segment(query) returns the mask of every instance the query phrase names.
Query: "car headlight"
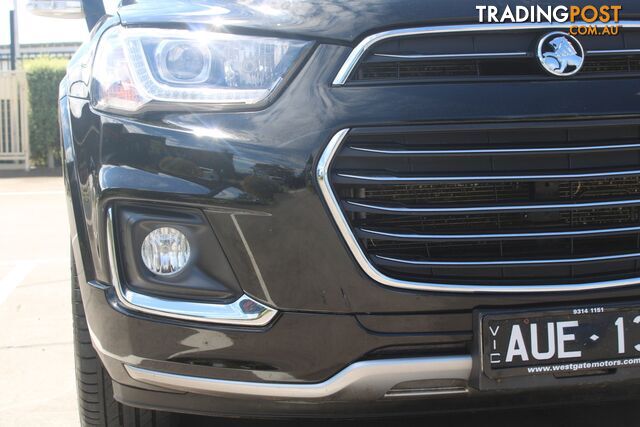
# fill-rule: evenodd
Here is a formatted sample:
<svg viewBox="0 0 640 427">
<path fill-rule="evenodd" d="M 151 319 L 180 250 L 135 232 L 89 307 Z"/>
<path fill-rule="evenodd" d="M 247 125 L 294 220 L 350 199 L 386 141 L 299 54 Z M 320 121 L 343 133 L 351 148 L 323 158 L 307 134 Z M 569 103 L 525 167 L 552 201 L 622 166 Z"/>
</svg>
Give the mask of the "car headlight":
<svg viewBox="0 0 640 427">
<path fill-rule="evenodd" d="M 290 72 L 312 42 L 306 41 L 183 30 L 114 27 L 103 34 L 97 49 L 92 69 L 91 93 L 92 105 L 99 110 L 131 113 L 153 108 L 178 108 L 182 105 L 200 104 L 226 106 L 249 106 L 259 104 L 272 94 Z"/>
</svg>

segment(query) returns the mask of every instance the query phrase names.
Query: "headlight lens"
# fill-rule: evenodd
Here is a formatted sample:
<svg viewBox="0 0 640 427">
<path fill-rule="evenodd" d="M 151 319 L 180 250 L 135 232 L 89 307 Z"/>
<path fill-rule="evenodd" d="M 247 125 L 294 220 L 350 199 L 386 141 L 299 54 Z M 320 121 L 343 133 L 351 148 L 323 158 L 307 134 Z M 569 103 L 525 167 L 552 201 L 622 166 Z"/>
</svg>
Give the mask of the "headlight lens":
<svg viewBox="0 0 640 427">
<path fill-rule="evenodd" d="M 151 104 L 172 103 L 172 107 L 185 103 L 219 104 L 224 106 L 253 105 L 265 100 L 277 87 L 311 43 L 304 41 L 182 30 L 114 27 L 106 32 L 100 40 L 93 66 L 91 87 L 92 105 L 98 109 L 108 111 L 136 112 Z"/>
<path fill-rule="evenodd" d="M 211 67 L 211 54 L 207 46 L 199 43 L 192 43 L 176 40 L 164 40 L 156 48 L 156 62 L 159 74 L 162 80 L 176 84 L 200 84 L 204 83 L 209 79 Z"/>
</svg>

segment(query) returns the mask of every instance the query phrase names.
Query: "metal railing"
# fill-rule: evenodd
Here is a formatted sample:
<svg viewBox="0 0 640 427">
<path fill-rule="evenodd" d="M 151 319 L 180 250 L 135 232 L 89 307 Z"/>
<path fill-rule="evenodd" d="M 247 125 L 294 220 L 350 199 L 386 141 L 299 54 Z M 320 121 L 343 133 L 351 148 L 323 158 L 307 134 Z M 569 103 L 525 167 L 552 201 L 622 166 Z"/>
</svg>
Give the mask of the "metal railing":
<svg viewBox="0 0 640 427">
<path fill-rule="evenodd" d="M 29 169 L 29 141 L 28 118 L 28 96 L 26 76 L 23 71 L 0 71 L 0 169 L 17 169 L 22 168 Z"/>
</svg>

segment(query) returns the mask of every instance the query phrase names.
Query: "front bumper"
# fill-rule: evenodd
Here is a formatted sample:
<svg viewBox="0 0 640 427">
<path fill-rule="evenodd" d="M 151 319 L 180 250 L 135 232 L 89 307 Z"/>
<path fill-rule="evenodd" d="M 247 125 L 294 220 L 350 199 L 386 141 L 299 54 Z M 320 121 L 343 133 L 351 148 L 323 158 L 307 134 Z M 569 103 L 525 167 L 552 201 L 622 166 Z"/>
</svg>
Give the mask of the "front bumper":
<svg viewBox="0 0 640 427">
<path fill-rule="evenodd" d="M 370 330 L 379 320 L 357 316 L 283 312 L 267 326 L 255 328 L 198 323 L 151 316 L 145 313 L 130 311 L 120 303 L 111 286 L 82 282 L 81 288 L 93 344 L 114 382 L 115 397 L 123 403 L 133 406 L 169 411 L 226 416 L 261 417 L 374 417 L 435 411 L 493 407 L 506 405 L 551 403 L 569 389 L 572 401 L 602 397 L 603 392 L 610 398 L 631 397 L 640 392 L 640 382 L 629 375 L 615 375 L 558 379 L 548 378 L 529 389 L 531 377 L 505 391 L 482 392 L 475 390 L 470 331 L 413 332 L 409 333 L 391 332 L 398 319 L 384 318 L 388 328 L 385 332 Z M 452 325 L 461 323 L 449 318 Z"/>
<path fill-rule="evenodd" d="M 470 335 L 460 331 L 425 334 L 379 333 L 366 329 L 356 316 L 282 312 L 267 326 L 251 327 L 208 324 L 154 316 L 129 309 L 121 304 L 112 286 L 83 281 L 81 289 L 92 342 L 113 381 L 116 398 L 125 404 L 171 411 L 236 416 L 268 417 L 325 416 L 332 414 L 344 416 L 381 415 L 399 411 L 414 412 L 425 397 L 465 396 L 468 392 L 466 385 L 471 372 L 471 358 L 468 354 L 441 354 L 441 348 L 465 348 Z"/>
</svg>

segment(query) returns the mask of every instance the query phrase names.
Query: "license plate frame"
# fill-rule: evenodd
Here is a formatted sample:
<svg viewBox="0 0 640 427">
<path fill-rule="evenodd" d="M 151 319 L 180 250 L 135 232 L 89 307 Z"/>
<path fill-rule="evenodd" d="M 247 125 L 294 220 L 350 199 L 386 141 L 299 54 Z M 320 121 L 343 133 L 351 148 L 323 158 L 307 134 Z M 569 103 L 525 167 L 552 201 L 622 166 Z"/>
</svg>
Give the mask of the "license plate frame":
<svg viewBox="0 0 640 427">
<path fill-rule="evenodd" d="M 509 388 L 509 383 L 520 388 L 525 384 L 549 383 L 563 376 L 591 375 L 600 373 L 616 373 L 620 370 L 626 378 L 631 373 L 633 377 L 640 372 L 631 368 L 640 367 L 640 321 L 633 323 L 634 319 L 640 319 L 640 303 L 629 302 L 625 303 L 581 304 L 533 309 L 501 309 L 477 310 L 474 317 L 474 344 L 472 384 L 481 389 Z M 578 319 L 579 325 L 575 330 L 568 328 L 563 329 L 570 335 L 575 332 L 574 348 L 564 348 L 569 351 L 583 351 L 579 358 L 558 358 L 557 347 L 555 356 L 546 360 L 532 360 L 531 348 L 531 335 L 523 332 L 526 318 L 530 329 L 532 322 L 549 328 L 547 323 L 570 322 Z M 501 333 L 512 332 L 514 324 L 519 324 L 526 344 L 529 361 L 518 360 L 517 354 L 510 363 L 492 364 L 490 354 L 494 352 L 492 338 L 497 326 L 502 325 L 503 329 Z M 618 326 L 609 324 L 618 317 L 623 317 L 622 325 L 625 347 L 625 354 L 615 354 L 611 348 L 613 342 L 618 339 Z M 505 342 L 505 338 L 499 338 L 495 346 L 505 359 L 508 346 Z M 565 370 L 532 370 L 546 366 L 571 365 L 579 364 Z M 540 327 L 538 351 L 548 350 L 549 340 L 540 343 L 545 334 Z M 610 365 L 606 362 L 625 360 L 628 359 L 639 359 L 628 365 Z M 597 339 L 586 342 L 591 335 L 598 335 Z M 558 347 L 557 336 L 553 337 Z M 557 324 L 553 329 L 557 335 Z"/>
</svg>

